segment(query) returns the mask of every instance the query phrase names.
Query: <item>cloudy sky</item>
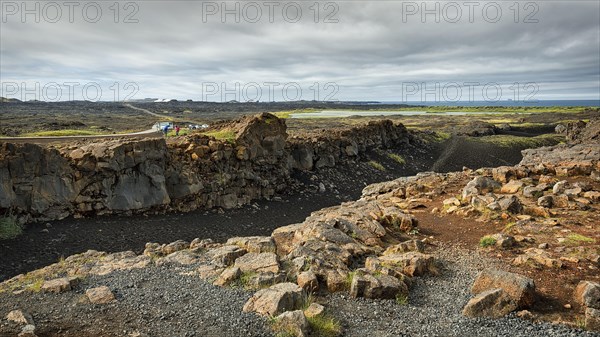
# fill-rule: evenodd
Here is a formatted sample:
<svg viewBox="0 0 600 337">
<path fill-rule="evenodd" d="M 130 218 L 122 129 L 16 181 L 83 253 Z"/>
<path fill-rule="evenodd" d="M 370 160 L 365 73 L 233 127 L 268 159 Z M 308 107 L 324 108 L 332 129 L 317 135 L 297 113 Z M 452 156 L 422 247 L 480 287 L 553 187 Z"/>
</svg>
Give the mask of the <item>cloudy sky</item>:
<svg viewBox="0 0 600 337">
<path fill-rule="evenodd" d="M 26 2 L 1 0 L 0 71 L 3 95 L 20 99 L 62 100 L 74 99 L 107 100 L 151 97 L 219 101 L 319 99 L 401 101 L 568 99 L 600 99 L 600 1 L 564 1 L 428 2 L 424 8 L 421 1 L 307 1 L 303 2 L 255 1 L 222 2 L 194 1 L 113 1 L 79 2 L 72 6 L 60 1 L 53 3 L 31 1 Z"/>
</svg>

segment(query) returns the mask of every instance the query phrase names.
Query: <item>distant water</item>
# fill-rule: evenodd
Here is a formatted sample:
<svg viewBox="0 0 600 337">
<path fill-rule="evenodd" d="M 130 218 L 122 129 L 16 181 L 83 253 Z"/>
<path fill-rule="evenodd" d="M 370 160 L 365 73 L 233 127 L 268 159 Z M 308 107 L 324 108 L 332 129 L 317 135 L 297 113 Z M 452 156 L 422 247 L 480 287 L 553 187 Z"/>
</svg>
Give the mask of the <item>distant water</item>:
<svg viewBox="0 0 600 337">
<path fill-rule="evenodd" d="M 467 112 L 457 111 L 443 112 L 429 113 L 426 111 L 417 111 L 403 110 L 395 111 L 357 110 L 324 110 L 322 111 L 307 113 L 294 113 L 290 114 L 290 118 L 306 119 L 307 118 L 341 118 L 355 116 L 393 116 L 397 115 L 406 116 L 421 116 L 425 115 L 434 116 L 456 116 L 482 114 L 506 114 L 503 112 L 492 112 L 488 111 L 482 112 Z"/>
<path fill-rule="evenodd" d="M 480 101 L 448 102 L 402 102 L 398 101 L 388 102 L 379 102 L 379 104 L 402 104 L 428 106 L 462 106 L 466 107 L 485 106 L 490 106 L 521 107 L 551 107 L 555 106 L 566 107 L 578 106 L 585 107 L 600 107 L 600 100 L 538 100 L 534 101 L 529 101 L 525 102 L 521 101 L 500 101 L 496 102 L 486 101 Z"/>
</svg>

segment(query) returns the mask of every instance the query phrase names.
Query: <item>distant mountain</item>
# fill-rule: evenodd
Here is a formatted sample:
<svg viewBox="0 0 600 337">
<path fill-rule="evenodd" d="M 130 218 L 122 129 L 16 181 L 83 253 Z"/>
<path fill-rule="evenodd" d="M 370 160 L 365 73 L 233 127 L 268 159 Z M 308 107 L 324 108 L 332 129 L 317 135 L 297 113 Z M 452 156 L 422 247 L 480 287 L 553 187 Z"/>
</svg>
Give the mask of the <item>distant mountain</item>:
<svg viewBox="0 0 600 337">
<path fill-rule="evenodd" d="M 10 98 L 0 97 L 0 102 L 3 103 L 18 103 L 23 102 L 17 99 L 11 98 Z"/>
</svg>

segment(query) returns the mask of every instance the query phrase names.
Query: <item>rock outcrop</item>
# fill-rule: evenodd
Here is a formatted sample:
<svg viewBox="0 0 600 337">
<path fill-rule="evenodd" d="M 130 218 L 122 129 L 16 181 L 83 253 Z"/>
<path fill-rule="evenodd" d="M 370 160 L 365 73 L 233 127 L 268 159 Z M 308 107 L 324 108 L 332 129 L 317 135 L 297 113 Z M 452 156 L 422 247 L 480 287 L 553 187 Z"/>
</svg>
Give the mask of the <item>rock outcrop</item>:
<svg viewBox="0 0 600 337">
<path fill-rule="evenodd" d="M 256 199 L 269 198 L 288 188 L 290 172 L 295 169 L 308 170 L 326 166 L 331 167 L 357 157 L 369 149 L 401 146 L 409 143 L 411 138 L 405 127 L 388 121 L 372 122 L 366 125 L 338 131 L 315 138 L 296 138 L 288 140 L 285 121 L 267 113 L 247 117 L 221 126 L 227 137 L 220 139 L 200 134 L 181 137 L 167 143 L 164 139 L 127 140 L 121 139 L 65 145 L 47 146 L 32 144 L 0 143 L 0 211 L 8 209 L 25 221 L 62 219 L 70 215 L 81 216 L 117 213 L 125 214 L 174 210 L 187 211 L 199 208 L 233 208 Z"/>
</svg>

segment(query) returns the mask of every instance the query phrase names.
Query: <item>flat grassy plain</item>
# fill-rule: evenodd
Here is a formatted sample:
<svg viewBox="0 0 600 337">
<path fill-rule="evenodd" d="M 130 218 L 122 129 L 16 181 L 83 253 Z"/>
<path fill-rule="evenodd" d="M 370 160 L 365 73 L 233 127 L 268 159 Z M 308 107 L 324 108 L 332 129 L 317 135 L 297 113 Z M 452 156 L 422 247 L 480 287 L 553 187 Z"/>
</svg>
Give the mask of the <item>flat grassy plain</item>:
<svg viewBox="0 0 600 337">
<path fill-rule="evenodd" d="M 450 127 L 465 124 L 475 120 L 496 124 L 509 124 L 513 127 L 530 130 L 544 128 L 549 129 L 557 124 L 569 121 L 584 120 L 600 115 L 600 108 L 577 107 L 428 107 L 397 104 L 376 105 L 324 102 L 229 103 L 189 102 L 151 103 L 91 102 L 59 102 L 53 103 L 39 102 L 0 103 L 0 137 L 77 136 L 126 133 L 148 130 L 159 120 L 176 120 L 182 128 L 181 133 L 187 132 L 187 124 L 205 123 L 209 125 L 213 125 L 245 115 L 263 112 L 271 112 L 281 118 L 286 118 L 290 131 L 301 130 L 325 129 L 338 126 L 351 126 L 372 120 L 389 119 L 403 124 L 412 129 L 432 129 L 438 131 L 444 131 Z M 304 114 L 309 115 L 322 111 L 350 110 L 379 112 L 400 111 L 424 111 L 429 113 L 417 116 L 374 116 L 338 118 L 305 118 L 301 119 L 289 118 L 293 114 Z M 440 112 L 467 112 L 462 116 L 444 116 Z"/>
</svg>

